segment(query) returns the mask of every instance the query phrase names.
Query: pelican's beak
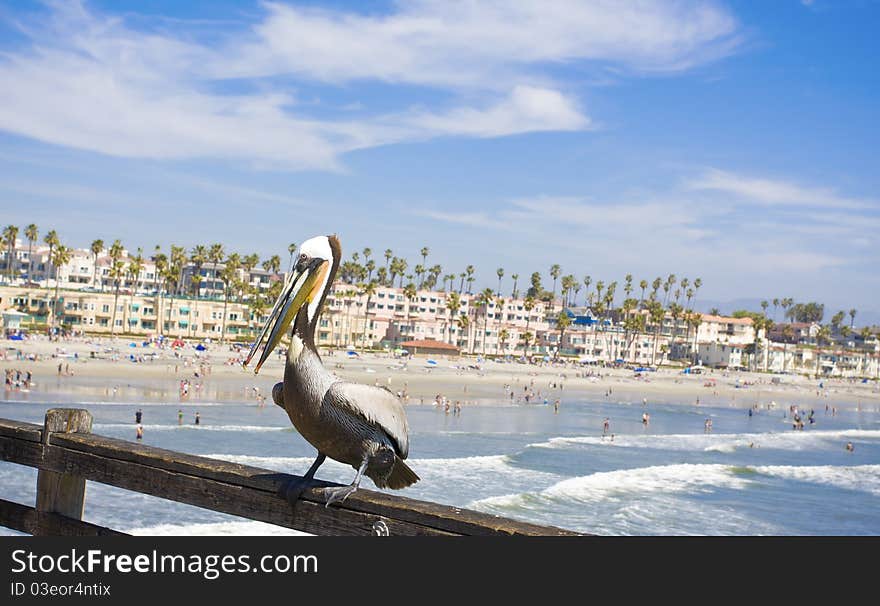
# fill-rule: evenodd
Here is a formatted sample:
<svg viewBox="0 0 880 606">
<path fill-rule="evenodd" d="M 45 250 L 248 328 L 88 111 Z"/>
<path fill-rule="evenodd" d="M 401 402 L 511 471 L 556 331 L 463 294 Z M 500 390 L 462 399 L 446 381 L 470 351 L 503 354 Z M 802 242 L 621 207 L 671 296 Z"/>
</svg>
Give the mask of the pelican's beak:
<svg viewBox="0 0 880 606">
<path fill-rule="evenodd" d="M 275 304 L 266 324 L 251 349 L 243 365 L 247 367 L 268 334 L 268 340 L 257 364 L 254 369 L 254 374 L 258 373 L 262 365 L 280 341 L 300 309 L 320 295 L 320 287 L 330 264 L 325 260 L 317 258 L 310 260 L 305 266 L 299 267 L 290 275 L 281 294 Z"/>
</svg>

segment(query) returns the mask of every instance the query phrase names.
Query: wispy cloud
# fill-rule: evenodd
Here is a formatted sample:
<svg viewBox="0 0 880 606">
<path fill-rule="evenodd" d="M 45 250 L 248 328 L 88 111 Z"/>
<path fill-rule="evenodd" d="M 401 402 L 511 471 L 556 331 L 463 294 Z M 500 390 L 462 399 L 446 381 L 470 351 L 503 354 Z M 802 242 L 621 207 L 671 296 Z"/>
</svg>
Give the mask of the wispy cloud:
<svg viewBox="0 0 880 606">
<path fill-rule="evenodd" d="M 624 198 L 601 199 L 585 196 L 536 196 L 511 199 L 492 217 L 482 212 L 426 211 L 421 214 L 443 222 L 489 228 L 508 233 L 520 242 L 533 237 L 546 240 L 548 233 L 571 254 L 582 255 L 598 268 L 623 264 L 644 267 L 678 267 L 708 275 L 738 275 L 748 266 L 750 275 L 766 279 L 781 272 L 810 277 L 821 271 L 849 266 L 861 266 L 878 218 L 867 202 L 848 198 L 822 187 L 806 188 L 785 180 L 753 179 L 714 169 L 697 180 L 671 182 L 666 190 L 628 200 Z M 726 198 L 727 193 L 746 198 L 749 204 L 780 205 L 784 212 L 753 214 L 744 219 L 740 205 L 719 199 L 707 204 L 705 194 Z M 853 207 L 866 210 L 840 212 Z"/>
<path fill-rule="evenodd" d="M 254 28 L 254 36 L 232 60 L 218 67 L 218 73 L 239 76 L 293 74 L 332 83 L 366 79 L 445 87 L 510 88 L 510 79 L 522 80 L 536 64 L 582 61 L 602 62 L 628 70 L 663 72 L 682 70 L 731 53 L 740 43 L 740 25 L 728 11 L 713 3 L 700 1 L 582 2 L 575 0 L 560 0 L 550 3 L 534 0 L 486 0 L 479 2 L 436 0 L 399 1 L 391 14 L 365 16 L 337 10 L 321 10 L 268 2 L 268 16 Z"/>
<path fill-rule="evenodd" d="M 16 25 L 29 42 L 0 54 L 0 129 L 54 144 L 120 157 L 168 159 L 208 158 L 244 162 L 267 168 L 340 170 L 340 156 L 352 150 L 437 137 L 497 137 L 526 132 L 584 130 L 593 124 L 577 98 L 544 74 L 546 66 L 576 63 L 607 65 L 633 73 L 678 71 L 727 54 L 737 46 L 738 23 L 726 10 L 702 1 L 618 3 L 460 2 L 418 1 L 396 4 L 388 15 L 366 16 L 340 10 L 318 10 L 268 2 L 255 24 L 214 32 L 209 45 L 182 20 L 145 30 L 147 19 L 103 15 L 77 2 L 49 4 L 48 15 L 21 19 Z M 350 86 L 360 80 L 439 88 L 445 93 L 428 107 L 364 108 L 357 118 L 330 119 L 297 100 L 297 86 L 309 84 Z"/>
<path fill-rule="evenodd" d="M 876 207 L 877 203 L 843 196 L 829 188 L 804 186 L 785 180 L 748 176 L 712 168 L 706 171 L 699 177 L 685 182 L 686 188 L 692 190 L 708 190 L 732 195 L 740 200 L 771 206 L 821 207 L 835 209 L 862 209 Z"/>
</svg>

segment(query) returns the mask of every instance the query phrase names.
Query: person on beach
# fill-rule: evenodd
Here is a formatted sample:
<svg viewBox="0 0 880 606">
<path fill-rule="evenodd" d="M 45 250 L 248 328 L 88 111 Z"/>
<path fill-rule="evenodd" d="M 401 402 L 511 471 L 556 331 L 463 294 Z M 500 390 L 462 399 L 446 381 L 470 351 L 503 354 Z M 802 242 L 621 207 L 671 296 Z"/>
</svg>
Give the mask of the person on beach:
<svg viewBox="0 0 880 606">
<path fill-rule="evenodd" d="M 194 421 L 195 425 L 199 425 L 200 423 L 200 416 L 199 412 L 196 412 Z"/>
<path fill-rule="evenodd" d="M 136 439 L 139 441 L 143 439 L 143 433 L 144 433 L 142 425 L 138 425 L 136 431 Z"/>
<path fill-rule="evenodd" d="M 181 425 L 182 425 L 183 421 L 183 413 L 181 409 L 179 409 L 178 412 L 178 424 Z"/>
<path fill-rule="evenodd" d="M 603 437 L 607 435 L 609 431 L 610 427 L 610 421 L 608 417 L 605 417 L 603 421 Z"/>
<path fill-rule="evenodd" d="M 140 424 L 142 421 L 142 409 L 138 409 L 135 414 L 135 419 L 137 424 Z"/>
<path fill-rule="evenodd" d="M 848 452 L 854 452 L 854 444 L 853 446 L 852 442 L 847 442 L 846 447 L 845 447 Z"/>
</svg>

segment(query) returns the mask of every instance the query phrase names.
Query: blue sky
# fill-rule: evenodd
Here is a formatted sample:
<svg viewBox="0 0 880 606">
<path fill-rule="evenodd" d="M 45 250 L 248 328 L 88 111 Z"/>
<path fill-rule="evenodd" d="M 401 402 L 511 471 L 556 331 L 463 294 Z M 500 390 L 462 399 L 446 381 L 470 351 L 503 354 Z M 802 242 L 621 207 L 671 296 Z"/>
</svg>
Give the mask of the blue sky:
<svg viewBox="0 0 880 606">
<path fill-rule="evenodd" d="M 525 276 L 559 262 L 563 272 L 605 281 L 675 275 L 702 278 L 701 299 L 784 298 L 822 301 L 831 309 L 879 310 L 880 204 L 876 143 L 880 134 L 876 25 L 880 20 L 877 1 L 673 2 L 453 2 L 434 0 L 407 2 L 0 2 L 0 222 L 55 228 L 67 245 L 86 246 L 93 238 L 120 239 L 130 248 L 223 241 L 229 250 L 285 255 L 287 246 L 318 233 L 339 233 L 346 251 L 391 248 L 415 264 L 422 245 L 431 248 L 430 261 L 455 274 L 474 263 L 479 284 L 494 285 L 496 267 Z"/>
</svg>

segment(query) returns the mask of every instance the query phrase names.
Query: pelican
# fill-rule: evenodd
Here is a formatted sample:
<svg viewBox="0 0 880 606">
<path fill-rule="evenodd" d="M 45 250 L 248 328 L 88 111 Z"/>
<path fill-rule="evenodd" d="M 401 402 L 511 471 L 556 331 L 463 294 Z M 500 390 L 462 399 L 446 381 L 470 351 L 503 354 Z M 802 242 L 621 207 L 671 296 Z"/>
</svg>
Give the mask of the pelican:
<svg viewBox="0 0 880 606">
<path fill-rule="evenodd" d="M 347 382 L 334 375 L 324 367 L 315 344 L 314 335 L 329 288 L 336 274 L 341 258 L 341 247 L 337 236 L 312 237 L 301 245 L 295 266 L 288 278 L 267 322 L 244 362 L 246 368 L 265 339 L 266 344 L 254 369 L 255 375 L 292 324 L 293 328 L 287 353 L 283 382 L 275 385 L 272 390 L 273 400 L 286 411 L 293 425 L 306 440 L 317 449 L 317 457 L 301 481 L 293 481 L 283 490 L 287 499 L 293 505 L 327 457 L 352 466 L 357 471 L 352 485 L 325 489 L 326 504 L 344 500 L 358 489 L 362 476 L 366 475 L 380 488 L 402 489 L 416 482 L 420 479 L 404 462 L 408 455 L 408 425 L 404 409 L 398 398 L 387 389 Z"/>
</svg>

